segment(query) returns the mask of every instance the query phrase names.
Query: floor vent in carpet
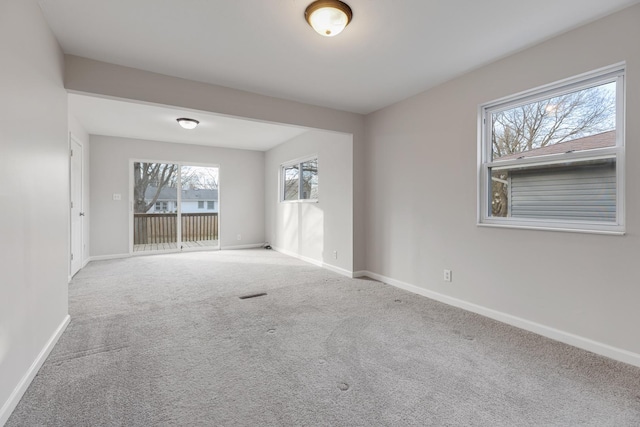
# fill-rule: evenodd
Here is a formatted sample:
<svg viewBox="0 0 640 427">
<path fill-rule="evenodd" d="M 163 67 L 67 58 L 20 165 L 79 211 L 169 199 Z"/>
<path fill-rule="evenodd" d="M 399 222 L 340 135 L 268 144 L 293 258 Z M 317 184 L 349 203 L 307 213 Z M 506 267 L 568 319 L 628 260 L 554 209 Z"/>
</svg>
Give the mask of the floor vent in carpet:
<svg viewBox="0 0 640 427">
<path fill-rule="evenodd" d="M 239 298 L 244 300 L 245 299 L 255 298 L 258 297 L 265 296 L 268 294 L 266 293 L 255 293 L 257 294 L 252 294 L 241 296 Z"/>
</svg>

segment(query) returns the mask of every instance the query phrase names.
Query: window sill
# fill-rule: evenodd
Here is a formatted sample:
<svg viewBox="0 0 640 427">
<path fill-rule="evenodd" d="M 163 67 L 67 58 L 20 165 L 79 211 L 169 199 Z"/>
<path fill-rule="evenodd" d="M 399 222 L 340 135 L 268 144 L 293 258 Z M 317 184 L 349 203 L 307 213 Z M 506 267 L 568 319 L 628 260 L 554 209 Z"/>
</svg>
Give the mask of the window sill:
<svg viewBox="0 0 640 427">
<path fill-rule="evenodd" d="M 293 203 L 293 204 L 300 203 L 318 203 L 318 199 L 302 199 L 298 200 L 281 200 L 280 203 L 286 203 L 284 204 Z"/>
<path fill-rule="evenodd" d="M 481 227 L 498 228 L 520 229 L 529 230 L 544 231 L 567 232 L 574 233 L 597 234 L 606 235 L 623 236 L 627 233 L 623 230 L 613 229 L 605 229 L 575 228 L 564 226 L 538 225 L 530 225 L 510 223 L 494 223 L 478 222 L 477 226 Z"/>
</svg>

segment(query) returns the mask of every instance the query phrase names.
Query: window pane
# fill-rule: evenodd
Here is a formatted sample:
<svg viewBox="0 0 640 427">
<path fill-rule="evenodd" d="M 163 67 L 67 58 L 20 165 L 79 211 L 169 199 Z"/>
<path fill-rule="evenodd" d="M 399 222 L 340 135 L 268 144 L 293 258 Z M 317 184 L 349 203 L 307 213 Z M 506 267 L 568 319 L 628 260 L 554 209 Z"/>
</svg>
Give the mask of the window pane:
<svg viewBox="0 0 640 427">
<path fill-rule="evenodd" d="M 182 196 L 180 208 L 181 212 L 181 238 L 184 248 L 196 247 L 213 247 L 218 246 L 218 217 L 216 211 L 210 206 L 217 203 L 219 184 L 219 168 L 212 166 L 181 165 L 181 172 Z"/>
<path fill-rule="evenodd" d="M 133 162 L 134 182 L 133 251 L 146 251 L 165 250 L 167 243 L 169 248 L 176 248 L 177 236 L 177 214 L 169 211 L 168 207 L 176 205 L 177 199 L 178 164 L 172 164 L 141 162 Z"/>
<path fill-rule="evenodd" d="M 298 164 L 293 166 L 285 167 L 284 170 L 283 177 L 284 181 L 283 185 L 284 189 L 284 200 L 298 200 L 299 176 L 299 168 Z"/>
<path fill-rule="evenodd" d="M 492 135 L 492 160 L 509 160 L 616 146 L 616 81 L 596 86 L 496 112 L 491 113 Z"/>
<path fill-rule="evenodd" d="M 491 170 L 491 186 L 490 191 L 491 197 L 490 216 L 497 217 L 507 217 L 509 213 L 509 188 L 508 184 L 509 172 L 503 170 L 497 171 Z"/>
<path fill-rule="evenodd" d="M 535 219 L 607 222 L 611 223 L 616 221 L 616 159 L 602 159 L 593 161 L 571 162 L 561 166 L 553 165 L 495 170 L 491 170 L 491 200 L 489 214 L 493 217 L 511 217 Z"/>
<path fill-rule="evenodd" d="M 302 163 L 302 190 L 301 199 L 318 199 L 318 178 L 317 159 Z"/>
</svg>

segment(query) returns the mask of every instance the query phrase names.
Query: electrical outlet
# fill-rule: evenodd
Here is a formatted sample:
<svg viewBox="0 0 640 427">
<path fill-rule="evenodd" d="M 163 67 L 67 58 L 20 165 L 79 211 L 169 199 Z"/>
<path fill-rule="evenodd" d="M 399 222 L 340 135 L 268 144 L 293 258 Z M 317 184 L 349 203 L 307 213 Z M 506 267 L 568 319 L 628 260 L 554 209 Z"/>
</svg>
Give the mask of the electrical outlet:
<svg viewBox="0 0 640 427">
<path fill-rule="evenodd" d="M 337 261 L 338 255 L 337 250 L 336 252 L 334 249 L 333 254 L 334 259 L 336 259 Z"/>
<path fill-rule="evenodd" d="M 117 193 L 113 193 L 112 197 L 114 201 L 120 201 L 121 199 L 121 194 Z"/>
<path fill-rule="evenodd" d="M 237 240 L 240 241 L 242 238 L 241 234 L 238 234 L 237 236 Z"/>
<path fill-rule="evenodd" d="M 452 280 L 452 271 L 447 269 L 445 269 L 444 272 L 444 281 L 449 282 L 453 281 Z"/>
</svg>

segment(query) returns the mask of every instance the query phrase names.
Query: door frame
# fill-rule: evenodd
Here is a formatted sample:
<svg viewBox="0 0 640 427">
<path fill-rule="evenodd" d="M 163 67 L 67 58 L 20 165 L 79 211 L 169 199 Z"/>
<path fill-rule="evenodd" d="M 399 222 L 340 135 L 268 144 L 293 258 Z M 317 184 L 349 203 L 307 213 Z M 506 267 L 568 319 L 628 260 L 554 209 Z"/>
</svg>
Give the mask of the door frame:
<svg viewBox="0 0 640 427">
<path fill-rule="evenodd" d="M 84 265 L 84 247 L 85 243 L 84 232 L 84 165 L 84 145 L 80 139 L 76 137 L 73 133 L 69 132 L 69 228 L 69 252 L 68 275 L 69 281 Z M 78 180 L 79 186 L 79 206 L 73 207 L 74 198 L 73 189 L 74 176 L 73 163 L 73 157 L 79 158 L 80 166 L 80 176 L 74 178 Z M 80 246 L 74 253 L 74 245 L 73 223 L 74 219 L 72 213 L 76 208 L 80 215 L 79 238 Z M 79 147 L 81 153 L 74 153 L 74 143 Z M 74 260 L 77 264 L 78 268 L 74 271 Z"/>
<path fill-rule="evenodd" d="M 220 192 L 221 185 L 220 180 L 221 169 L 219 164 L 211 164 L 196 162 L 133 158 L 129 158 L 129 184 L 128 188 L 129 194 L 128 200 L 129 204 L 128 208 L 129 236 L 129 254 L 132 256 L 141 256 L 154 254 L 175 253 L 203 250 L 220 250 L 221 246 L 221 205 L 222 207 Z M 177 203 L 178 207 L 176 228 L 177 232 L 177 240 L 175 249 L 138 252 L 134 252 L 134 189 L 134 163 L 143 163 L 141 162 L 152 163 L 173 164 L 178 165 L 178 172 L 180 172 L 182 166 L 190 166 L 218 168 L 218 245 L 204 248 L 205 249 L 184 249 L 182 246 L 181 213 L 181 191 L 177 191 Z M 177 180 L 179 189 L 182 187 L 181 174 L 178 173 Z"/>
</svg>

